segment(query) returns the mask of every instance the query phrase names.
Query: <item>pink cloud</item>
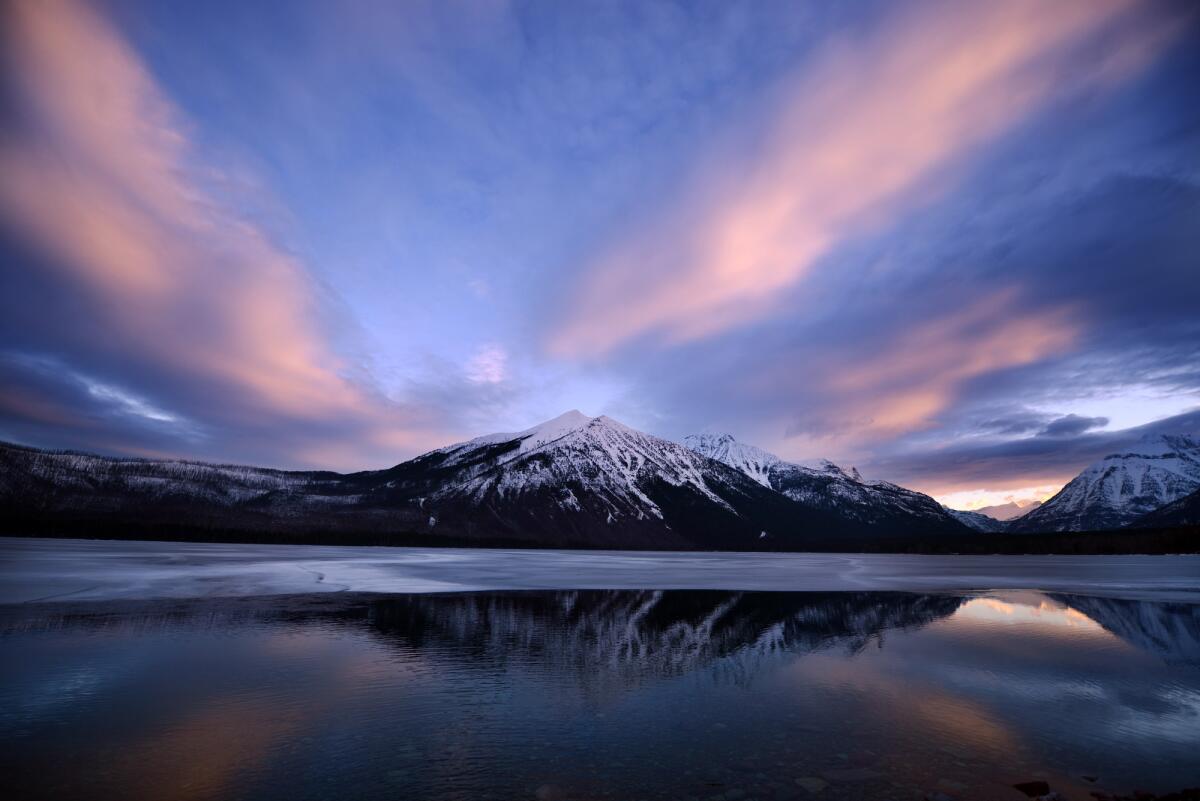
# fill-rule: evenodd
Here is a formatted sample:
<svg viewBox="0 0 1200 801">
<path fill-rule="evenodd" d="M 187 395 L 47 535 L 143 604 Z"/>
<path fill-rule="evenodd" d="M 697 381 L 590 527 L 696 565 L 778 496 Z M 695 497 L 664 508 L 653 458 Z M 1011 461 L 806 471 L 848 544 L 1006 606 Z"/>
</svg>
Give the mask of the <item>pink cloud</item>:
<svg viewBox="0 0 1200 801">
<path fill-rule="evenodd" d="M 861 342 L 822 348 L 819 353 L 802 352 L 755 376 L 748 388 L 758 394 L 802 393 L 807 401 L 786 440 L 773 447 L 797 459 L 819 454 L 853 462 L 865 457 L 879 442 L 937 426 L 941 414 L 955 405 L 968 382 L 992 372 L 1029 365 L 1069 352 L 1080 340 L 1082 325 L 1079 311 L 1069 307 L 1029 309 L 1026 296 L 1012 288 L 996 289 L 961 307 L 937 313 L 898 332 Z"/>
<path fill-rule="evenodd" d="M 409 451 L 432 444 L 431 420 L 418 410 L 390 404 L 369 388 L 346 377 L 349 371 L 316 321 L 319 298 L 305 268 L 261 231 L 204 191 L 196 151 L 189 139 L 187 122 L 115 29 L 85 5 L 73 2 L 8 4 L 5 11 L 4 44 L 22 105 L 21 125 L 0 137 L 0 214 L 50 257 L 60 280 L 82 288 L 89 300 L 83 319 L 72 322 L 114 351 L 208 387 L 207 397 L 228 397 L 228 406 L 207 413 L 247 423 L 288 420 L 336 425 L 350 420 L 358 450 L 343 448 L 350 458 Z M 308 441 L 301 433 L 287 459 L 304 462 L 310 454 L 330 454 L 330 444 Z"/>
<path fill-rule="evenodd" d="M 1134 0 L 1013 0 L 999 3 L 926 3 L 908 6 L 868 34 L 837 42 L 820 53 L 782 91 L 764 136 L 752 148 L 714 150 L 681 194 L 679 203 L 613 245 L 590 266 L 547 345 L 559 356 L 598 356 L 639 337 L 671 343 L 705 337 L 778 311 L 779 293 L 799 282 L 820 258 L 864 230 L 900 218 L 910 205 L 924 201 L 970 153 L 1014 128 L 1057 96 L 1123 80 L 1148 62 L 1177 31 L 1177 23 L 1145 13 Z M 1081 55 L 1079 47 L 1099 42 L 1104 50 Z M 913 396 L 908 403 L 932 408 L 932 400 Z"/>
<path fill-rule="evenodd" d="M 1068 309 L 1023 312 L 1015 292 L 1008 290 L 991 293 L 961 310 L 921 323 L 891 340 L 871 356 L 831 371 L 826 389 L 836 400 L 836 407 L 851 419 L 861 420 L 855 435 L 868 437 L 906 433 L 934 423 L 935 416 L 954 402 L 958 389 L 970 379 L 998 370 L 1030 364 L 1068 349 L 1077 339 L 1079 327 Z"/>
</svg>

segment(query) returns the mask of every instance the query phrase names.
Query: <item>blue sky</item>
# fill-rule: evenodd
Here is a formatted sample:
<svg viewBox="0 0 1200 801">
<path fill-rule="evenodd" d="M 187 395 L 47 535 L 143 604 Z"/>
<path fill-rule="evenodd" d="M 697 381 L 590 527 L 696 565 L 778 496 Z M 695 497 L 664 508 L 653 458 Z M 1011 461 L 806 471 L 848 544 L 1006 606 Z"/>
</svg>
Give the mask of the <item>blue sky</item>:
<svg viewBox="0 0 1200 801">
<path fill-rule="evenodd" d="M 1042 495 L 1104 452 L 1150 431 L 1197 431 L 1200 418 L 1200 19 L 1190 2 L 834 3 L 154 3 L 74 2 L 7 5 L 0 209 L 0 438 L 38 446 L 344 469 L 385 466 L 457 438 L 526 426 L 574 407 L 673 438 L 697 429 L 726 431 L 790 458 L 829 457 L 963 503 Z"/>
</svg>

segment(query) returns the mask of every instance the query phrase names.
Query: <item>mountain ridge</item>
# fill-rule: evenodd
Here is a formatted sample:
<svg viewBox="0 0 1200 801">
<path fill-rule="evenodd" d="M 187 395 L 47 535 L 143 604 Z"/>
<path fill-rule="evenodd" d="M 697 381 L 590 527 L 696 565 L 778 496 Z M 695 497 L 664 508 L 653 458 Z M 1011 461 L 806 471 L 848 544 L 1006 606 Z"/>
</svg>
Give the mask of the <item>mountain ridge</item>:
<svg viewBox="0 0 1200 801">
<path fill-rule="evenodd" d="M 864 480 L 854 467 L 848 471 L 828 460 L 819 460 L 814 466 L 788 462 L 760 448 L 740 442 L 729 434 L 701 435 L 684 436 L 684 443 L 704 455 L 721 460 L 789 498 L 804 505 L 837 513 L 870 528 L 910 534 L 965 534 L 972 530 L 929 496 L 885 481 Z"/>
<path fill-rule="evenodd" d="M 1121 528 L 1200 488 L 1200 441 L 1188 434 L 1160 434 L 1144 437 L 1128 449 L 1107 455 L 1088 466 L 1058 492 L 1036 509 L 1011 522 L 1008 531 L 1017 533 L 1097 530 Z"/>
<path fill-rule="evenodd" d="M 438 448 L 389 468 L 345 474 L 321 470 L 295 471 L 185 460 L 109 457 L 0 443 L 0 531 L 14 534 L 92 532 L 170 538 L 183 533 L 229 538 L 242 531 L 269 541 L 352 541 L 364 544 L 438 544 L 542 547 L 767 550 L 852 550 L 888 548 L 887 542 L 908 542 L 912 548 L 1007 547 L 1006 533 L 1062 506 L 1058 500 L 1007 524 L 978 513 L 947 509 L 927 495 L 884 481 L 868 480 L 827 460 L 795 464 L 726 434 L 690 435 L 682 444 L 642 432 L 606 416 L 591 417 L 575 409 L 524 430 L 490 434 Z M 1129 466 L 1152 488 L 1163 489 L 1163 476 L 1172 477 L 1171 493 L 1178 494 L 1200 480 L 1200 453 L 1190 437 L 1173 437 L 1153 445 L 1153 454 L 1117 454 L 1100 461 Z M 1141 514 L 1139 527 L 1163 529 L 1191 523 L 1187 506 L 1179 519 Z M 1118 526 L 1154 500 L 1136 495 Z M 1077 486 L 1098 472 L 1092 466 L 1075 479 Z M 1085 503 L 1076 516 L 1086 521 L 1092 509 Z M 1086 497 L 1121 496 L 1097 491 Z M 1112 483 L 1114 470 L 1100 470 Z"/>
</svg>

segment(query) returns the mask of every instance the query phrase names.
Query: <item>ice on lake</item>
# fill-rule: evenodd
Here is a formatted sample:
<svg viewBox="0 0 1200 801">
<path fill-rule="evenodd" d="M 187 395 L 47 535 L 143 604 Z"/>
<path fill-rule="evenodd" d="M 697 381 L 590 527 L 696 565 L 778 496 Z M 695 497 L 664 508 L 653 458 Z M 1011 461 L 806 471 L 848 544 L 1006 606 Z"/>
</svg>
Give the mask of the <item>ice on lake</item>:
<svg viewBox="0 0 1200 801">
<path fill-rule="evenodd" d="M 1011 556 L 646 552 L 263 545 L 16 538 L 0 538 L 0 603 L 273 595 L 335 591 L 409 593 L 528 589 L 707 589 L 714 590 L 963 592 L 1000 589 L 1027 589 L 1129 598 L 1200 600 L 1200 556 Z"/>
</svg>

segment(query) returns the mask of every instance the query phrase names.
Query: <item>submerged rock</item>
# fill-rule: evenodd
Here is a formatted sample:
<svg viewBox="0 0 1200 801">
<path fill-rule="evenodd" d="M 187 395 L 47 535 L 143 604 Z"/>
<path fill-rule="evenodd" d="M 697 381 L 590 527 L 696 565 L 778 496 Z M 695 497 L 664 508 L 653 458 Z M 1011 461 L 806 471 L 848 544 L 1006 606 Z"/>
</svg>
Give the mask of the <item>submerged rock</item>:
<svg viewBox="0 0 1200 801">
<path fill-rule="evenodd" d="M 1036 780 L 1032 781 L 1014 784 L 1013 787 L 1023 793 L 1027 796 L 1032 798 L 1044 796 L 1050 794 L 1050 788 L 1047 782 L 1043 780 Z"/>
</svg>

